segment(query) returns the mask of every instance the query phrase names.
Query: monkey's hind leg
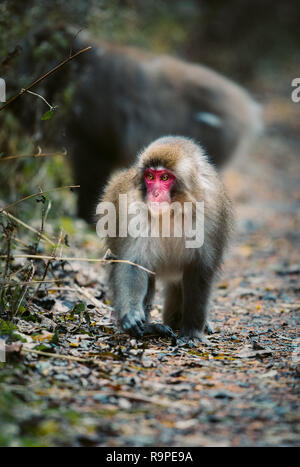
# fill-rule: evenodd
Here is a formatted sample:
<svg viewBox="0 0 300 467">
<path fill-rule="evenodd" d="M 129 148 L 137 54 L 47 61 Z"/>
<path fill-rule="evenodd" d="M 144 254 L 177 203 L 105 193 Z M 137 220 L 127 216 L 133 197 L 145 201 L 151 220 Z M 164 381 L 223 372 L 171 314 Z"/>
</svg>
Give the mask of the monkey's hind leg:
<svg viewBox="0 0 300 467">
<path fill-rule="evenodd" d="M 145 313 L 146 323 L 149 323 L 151 318 L 150 314 L 151 312 L 152 307 L 152 303 L 155 293 L 155 280 L 154 276 L 150 275 L 149 277 L 148 286 L 147 292 L 145 296 L 143 305 Z"/>
<path fill-rule="evenodd" d="M 210 333 L 213 331 L 211 326 L 207 319 L 207 314 L 213 276 L 213 271 L 203 265 L 197 261 L 195 261 L 186 266 L 183 276 L 183 288 L 184 292 L 183 307 L 183 313 L 181 327 L 181 336 L 192 338 L 197 338 L 205 342 L 204 331 L 206 330 Z"/>
<path fill-rule="evenodd" d="M 171 282 L 166 285 L 165 290 L 165 299 L 163 313 L 163 322 L 168 326 L 174 330 L 179 330 L 182 317 L 183 294 L 181 281 L 175 283 Z"/>
</svg>

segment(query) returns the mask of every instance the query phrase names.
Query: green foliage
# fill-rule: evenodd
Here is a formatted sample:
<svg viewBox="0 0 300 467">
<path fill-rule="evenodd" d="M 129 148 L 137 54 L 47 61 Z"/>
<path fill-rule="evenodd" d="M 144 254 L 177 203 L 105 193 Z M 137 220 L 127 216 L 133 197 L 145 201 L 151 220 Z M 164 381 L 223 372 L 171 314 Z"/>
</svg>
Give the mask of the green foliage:
<svg viewBox="0 0 300 467">
<path fill-rule="evenodd" d="M 12 322 L 1 319 L 0 320 L 0 336 L 4 337 L 8 337 L 12 341 L 17 341 L 21 340 L 22 342 L 26 342 L 26 340 L 24 339 L 16 332 L 17 328 Z"/>
<path fill-rule="evenodd" d="M 79 314 L 85 310 L 85 306 L 84 303 L 80 302 L 81 303 L 76 304 L 73 309 L 71 313 L 71 315 L 73 318 L 75 314 Z"/>
<path fill-rule="evenodd" d="M 6 335 L 12 337 L 15 332 L 17 329 L 17 328 L 13 323 L 2 320 L 0 320 L 0 334 L 1 336 L 5 336 Z"/>
<path fill-rule="evenodd" d="M 46 112 L 44 114 L 41 119 L 43 121 L 49 120 L 53 117 L 54 111 L 54 109 L 51 109 Z"/>
<path fill-rule="evenodd" d="M 58 330 L 55 330 L 55 331 L 52 337 L 51 342 L 52 344 L 56 344 L 56 346 L 59 342 L 59 334 Z"/>
</svg>

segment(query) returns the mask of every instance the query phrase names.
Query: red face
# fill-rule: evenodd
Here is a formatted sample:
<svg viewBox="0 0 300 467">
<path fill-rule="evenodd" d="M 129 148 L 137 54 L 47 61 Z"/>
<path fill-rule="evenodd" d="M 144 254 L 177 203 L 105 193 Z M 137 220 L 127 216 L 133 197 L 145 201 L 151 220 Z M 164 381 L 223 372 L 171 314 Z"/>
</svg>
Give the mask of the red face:
<svg viewBox="0 0 300 467">
<path fill-rule="evenodd" d="M 149 202 L 153 203 L 170 202 L 171 200 L 170 190 L 175 181 L 176 177 L 172 173 L 165 169 L 157 170 L 152 169 L 148 168 L 144 173 L 144 177 L 147 189 L 147 197 Z"/>
</svg>

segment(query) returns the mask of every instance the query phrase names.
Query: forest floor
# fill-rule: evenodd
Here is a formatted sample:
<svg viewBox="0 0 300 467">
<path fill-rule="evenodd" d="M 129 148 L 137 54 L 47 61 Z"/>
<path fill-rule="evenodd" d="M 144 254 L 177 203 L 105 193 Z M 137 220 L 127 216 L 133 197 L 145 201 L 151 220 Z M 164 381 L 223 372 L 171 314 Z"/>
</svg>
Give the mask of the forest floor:
<svg viewBox="0 0 300 467">
<path fill-rule="evenodd" d="M 296 105 L 277 95 L 266 106 L 266 131 L 248 158 L 234 161 L 225 171 L 224 179 L 235 204 L 237 223 L 233 244 L 226 258 L 222 275 L 215 288 L 213 318 L 215 333 L 208 337 L 209 344 L 177 345 L 164 338 L 133 339 L 117 331 L 110 319 L 110 306 L 105 297 L 106 287 L 103 277 L 104 265 L 78 262 L 66 264 L 63 270 L 57 263 L 57 276 L 65 280 L 59 291 L 48 287 L 48 294 L 40 294 L 31 306 L 30 312 L 16 320 L 16 329 L 8 332 L 20 335 L 24 342 L 16 340 L 7 348 L 7 363 L 0 364 L 0 412 L 1 422 L 0 445 L 47 446 L 295 446 L 300 444 L 299 387 L 299 339 L 296 334 L 297 314 L 299 319 L 299 213 L 299 137 L 296 126 Z M 160 319 L 160 297 L 158 293 L 152 319 Z"/>
</svg>

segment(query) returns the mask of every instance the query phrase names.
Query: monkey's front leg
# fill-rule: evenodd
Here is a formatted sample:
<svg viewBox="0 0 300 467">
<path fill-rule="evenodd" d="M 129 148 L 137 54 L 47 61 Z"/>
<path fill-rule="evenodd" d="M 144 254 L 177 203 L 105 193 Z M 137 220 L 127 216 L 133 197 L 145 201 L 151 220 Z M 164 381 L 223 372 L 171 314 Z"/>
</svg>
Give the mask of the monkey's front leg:
<svg viewBox="0 0 300 467">
<path fill-rule="evenodd" d="M 148 274 L 144 271 L 137 267 L 121 263 L 116 263 L 112 274 L 114 301 L 115 309 L 118 315 L 118 318 L 121 329 L 126 332 L 135 337 L 141 337 L 143 334 L 145 323 L 144 299 L 148 289 Z"/>
<path fill-rule="evenodd" d="M 200 262 L 195 260 L 195 261 L 185 267 L 183 275 L 183 312 L 180 330 L 181 336 L 194 338 L 195 337 L 205 341 L 204 330 L 210 326 L 207 320 L 208 305 L 213 277 L 213 272 L 207 268 L 203 266 Z"/>
</svg>

